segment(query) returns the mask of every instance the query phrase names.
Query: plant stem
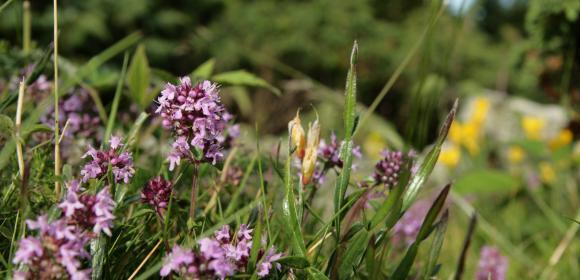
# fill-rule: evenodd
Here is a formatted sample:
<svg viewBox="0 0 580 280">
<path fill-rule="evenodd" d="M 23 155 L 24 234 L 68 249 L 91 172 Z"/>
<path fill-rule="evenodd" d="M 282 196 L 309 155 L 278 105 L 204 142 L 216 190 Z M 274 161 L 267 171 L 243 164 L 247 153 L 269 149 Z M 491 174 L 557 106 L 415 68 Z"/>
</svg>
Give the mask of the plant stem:
<svg viewBox="0 0 580 280">
<path fill-rule="evenodd" d="M 22 143 L 21 138 L 21 133 L 20 135 L 21 130 L 22 112 L 24 92 L 25 90 L 25 84 L 23 79 L 19 85 L 19 91 L 18 95 L 17 108 L 15 120 L 15 133 L 18 163 L 19 170 L 20 174 L 21 181 L 24 177 L 24 167 L 25 169 L 24 163 Z"/>
<path fill-rule="evenodd" d="M 53 65 L 54 63 L 54 113 L 55 117 L 54 134 L 55 143 L 54 152 L 54 169 L 55 167 L 54 173 L 57 178 L 61 175 L 61 158 L 60 154 L 59 131 L 59 105 L 58 82 L 58 12 L 57 8 L 58 4 L 58 0 L 53 0 L 53 27 L 54 53 Z M 58 200 L 60 196 L 61 189 L 60 178 L 55 179 L 55 194 Z"/>
<path fill-rule="evenodd" d="M 192 184 L 190 200 L 190 206 L 189 215 L 192 220 L 195 218 L 196 196 L 197 188 L 198 164 L 196 161 L 193 165 Z"/>
<path fill-rule="evenodd" d="M 23 52 L 26 57 L 30 52 L 31 32 L 31 22 L 30 7 L 30 3 L 28 0 L 24 0 L 26 1 L 23 1 Z"/>
</svg>

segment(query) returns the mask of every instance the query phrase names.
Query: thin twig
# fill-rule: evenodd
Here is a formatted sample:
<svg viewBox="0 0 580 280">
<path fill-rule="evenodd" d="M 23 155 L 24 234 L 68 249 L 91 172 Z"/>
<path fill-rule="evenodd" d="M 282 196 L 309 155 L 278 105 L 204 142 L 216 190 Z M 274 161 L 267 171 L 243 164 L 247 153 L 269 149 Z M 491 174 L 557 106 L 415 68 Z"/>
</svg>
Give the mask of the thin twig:
<svg viewBox="0 0 580 280">
<path fill-rule="evenodd" d="M 143 260 L 133 273 L 132 273 L 128 279 L 129 280 L 130 280 L 134 279 L 137 274 L 157 249 L 161 244 L 163 240 L 159 240 L 155 246 L 153 248 Z"/>
<path fill-rule="evenodd" d="M 54 113 L 55 117 L 54 136 L 55 141 L 54 154 L 54 172 L 56 177 L 59 177 L 61 174 L 61 162 L 59 136 L 59 112 L 58 75 L 58 8 L 58 0 L 53 0 L 53 24 L 54 56 L 53 60 L 54 68 Z M 55 181 L 55 194 L 58 199 L 60 197 L 61 187 L 60 180 L 57 178 Z"/>
<path fill-rule="evenodd" d="M 196 196 L 197 188 L 198 166 L 198 163 L 193 163 L 192 185 L 190 199 L 190 204 L 189 215 L 192 220 L 195 218 Z"/>
<path fill-rule="evenodd" d="M 15 128 L 16 143 L 18 163 L 19 170 L 20 174 L 20 178 L 23 179 L 24 175 L 24 161 L 22 144 L 21 137 L 21 133 L 22 111 L 23 103 L 25 88 L 25 83 L 23 79 L 19 85 L 19 89 L 17 105 Z"/>
</svg>

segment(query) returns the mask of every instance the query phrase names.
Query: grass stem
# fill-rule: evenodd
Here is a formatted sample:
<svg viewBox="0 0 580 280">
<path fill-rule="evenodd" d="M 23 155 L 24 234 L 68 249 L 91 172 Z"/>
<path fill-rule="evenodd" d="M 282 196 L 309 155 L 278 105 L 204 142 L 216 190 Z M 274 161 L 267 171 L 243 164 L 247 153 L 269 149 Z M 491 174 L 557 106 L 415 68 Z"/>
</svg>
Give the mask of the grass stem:
<svg viewBox="0 0 580 280">
<path fill-rule="evenodd" d="M 53 61 L 54 67 L 54 86 L 53 90 L 54 94 L 54 113 L 55 117 L 54 130 L 54 174 L 56 178 L 55 183 L 55 194 L 58 200 L 60 196 L 61 190 L 60 178 L 61 172 L 61 157 L 60 153 L 59 132 L 60 128 L 59 125 L 59 100 L 58 87 L 59 83 L 58 70 L 58 6 L 58 0 L 53 0 L 53 23 L 54 57 Z"/>
<path fill-rule="evenodd" d="M 23 151 L 21 135 L 22 111 L 24 95 L 25 91 L 25 83 L 23 79 L 19 85 L 18 99 L 17 104 L 17 108 L 15 120 L 15 133 L 18 164 L 20 175 L 21 181 L 24 177 L 24 167 L 25 169 L 24 162 Z"/>
</svg>

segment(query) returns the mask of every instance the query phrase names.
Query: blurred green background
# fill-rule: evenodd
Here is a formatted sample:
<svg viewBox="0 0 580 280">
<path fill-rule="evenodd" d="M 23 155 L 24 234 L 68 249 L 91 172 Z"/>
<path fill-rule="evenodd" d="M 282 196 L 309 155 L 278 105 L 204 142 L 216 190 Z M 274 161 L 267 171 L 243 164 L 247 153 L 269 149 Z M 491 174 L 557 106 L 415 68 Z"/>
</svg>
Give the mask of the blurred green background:
<svg viewBox="0 0 580 280">
<path fill-rule="evenodd" d="M 426 36 L 422 37 L 431 20 L 436 17 L 438 1 L 402 0 L 383 1 L 375 0 L 346 1 L 324 0 L 301 1 L 237 0 L 158 1 L 150 0 L 96 0 L 72 1 L 62 0 L 60 4 L 61 55 L 82 62 L 136 30 L 141 32 L 150 67 L 166 70 L 176 75 L 186 75 L 209 58 L 214 58 L 217 72 L 244 68 L 282 89 L 284 106 L 260 106 L 272 103 L 273 97 L 259 89 L 244 100 L 256 105 L 253 109 L 239 108 L 237 114 L 250 123 L 258 122 L 265 132 L 282 132 L 286 122 L 297 107 L 323 99 L 316 93 L 319 86 L 340 90 L 344 85 L 348 53 L 353 40 L 358 40 L 360 47 L 359 72 L 359 100 L 368 106 L 416 43 L 420 42 L 419 48 L 393 87 L 377 108 L 377 113 L 396 126 L 398 131 L 418 149 L 433 139 L 443 110 L 454 98 L 479 93 L 484 89 L 501 91 L 546 103 L 576 104 L 579 98 L 578 79 L 570 79 L 578 75 L 578 50 L 580 0 L 553 1 L 547 6 L 544 0 L 450 0 Z M 44 47 L 52 41 L 52 7 L 50 1 L 31 1 L 33 45 Z M 18 46 L 22 40 L 22 5 L 14 4 L 9 6 L 0 19 L 0 34 L 5 40 L 1 52 L 8 53 L 7 41 Z M 119 72 L 120 57 L 109 66 L 92 76 L 105 88 L 114 86 L 114 73 Z"/>
<path fill-rule="evenodd" d="M 580 247 L 577 241 L 578 198 L 580 151 L 580 118 L 578 114 L 580 95 L 580 0 L 462 0 L 436 1 L 406 0 L 313 0 L 309 1 L 235 0 L 156 1 L 152 0 L 60 0 L 60 55 L 72 64 L 81 64 L 132 33 L 141 32 L 141 45 L 154 77 L 154 92 L 169 74 L 187 76 L 201 65 L 214 66 L 213 73 L 244 69 L 279 89 L 282 95 L 274 96 L 271 87 L 223 87 L 225 102 L 251 132 L 256 123 L 263 134 L 282 135 L 298 108 L 302 108 L 306 119 L 313 119 L 313 107 L 320 114 L 324 136 L 341 127 L 341 96 L 348 67 L 349 52 L 354 40 L 359 42 L 358 79 L 358 99 L 362 106 L 371 106 L 391 78 L 395 77 L 386 97 L 378 100 L 375 114 L 356 140 L 368 158 L 375 160 L 380 149 L 409 147 L 421 151 L 435 139 L 441 120 L 456 97 L 462 99 L 460 113 L 444 149 L 430 187 L 439 187 L 451 180 L 457 180 L 449 230 L 441 259 L 443 275 L 450 275 L 458 258 L 468 221 L 466 213 L 475 208 L 481 217 L 468 266 L 469 273 L 476 267 L 477 247 L 486 244 L 498 245 L 510 259 L 510 280 L 540 276 L 545 279 L 574 279 L 578 272 L 578 254 Z M 17 70 L 38 59 L 52 40 L 52 1 L 31 1 L 31 14 L 33 55 L 29 57 L 21 54 L 23 13 L 22 1 L 14 1 L 1 13 L 0 26 L 0 76 L 6 80 Z M 83 81 L 99 91 L 105 107 L 110 105 L 123 59 L 119 55 L 85 77 Z M 470 131 L 479 105 L 487 122 Z M 125 110 L 137 101 L 125 96 L 122 105 Z M 562 244 L 567 251 L 552 261 Z M 364 167 L 371 170 L 373 162 L 369 160 Z M 477 153 L 470 150 L 470 144 L 477 145 Z"/>
</svg>

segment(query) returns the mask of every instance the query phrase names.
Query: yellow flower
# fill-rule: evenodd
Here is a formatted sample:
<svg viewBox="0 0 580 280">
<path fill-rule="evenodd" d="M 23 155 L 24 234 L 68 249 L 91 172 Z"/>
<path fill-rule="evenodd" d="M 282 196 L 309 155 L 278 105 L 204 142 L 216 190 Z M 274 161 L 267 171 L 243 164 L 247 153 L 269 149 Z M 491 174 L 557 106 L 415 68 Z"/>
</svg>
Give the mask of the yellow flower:
<svg viewBox="0 0 580 280">
<path fill-rule="evenodd" d="M 471 117 L 471 121 L 481 125 L 485 121 L 488 111 L 489 111 L 490 103 L 488 99 L 484 97 L 477 97 L 474 102 L 473 112 Z"/>
<path fill-rule="evenodd" d="M 539 165 L 540 173 L 540 177 L 543 183 L 550 183 L 554 182 L 556 178 L 556 174 L 551 164 L 547 162 L 541 162 Z"/>
<path fill-rule="evenodd" d="M 456 144 L 461 144 L 462 142 L 462 128 L 463 128 L 462 124 L 458 121 L 454 121 L 451 125 L 448 136 L 449 140 L 455 143 Z"/>
<path fill-rule="evenodd" d="M 309 125 L 306 148 L 305 153 L 302 164 L 302 181 L 303 185 L 307 185 L 310 181 L 315 168 L 316 163 L 319 144 L 320 136 L 320 127 L 317 119 L 314 123 Z"/>
<path fill-rule="evenodd" d="M 370 158 L 374 160 L 378 160 L 382 158 L 381 156 L 381 152 L 387 148 L 387 144 L 380 134 L 375 131 L 373 131 L 368 134 L 368 135 L 365 139 L 362 145 L 366 155 L 369 155 Z"/>
<path fill-rule="evenodd" d="M 442 150 L 439 156 L 439 161 L 443 163 L 445 165 L 449 167 L 455 167 L 459 162 L 461 155 L 461 151 L 458 146 L 453 145 L 443 150 Z"/>
<path fill-rule="evenodd" d="M 541 134 L 543 129 L 545 125 L 545 121 L 543 119 L 535 117 L 525 116 L 522 119 L 521 124 L 527 138 L 534 140 L 538 140 L 541 138 Z"/>
<path fill-rule="evenodd" d="M 573 132 L 568 129 L 564 129 L 559 132 L 560 133 L 549 142 L 549 146 L 552 150 L 556 150 L 560 148 L 568 145 L 572 142 L 573 138 Z"/>
<path fill-rule="evenodd" d="M 508 153 L 508 160 L 512 163 L 516 164 L 521 162 L 524 159 L 525 155 L 525 151 L 521 148 L 517 146 L 513 146 L 509 148 Z"/>
<path fill-rule="evenodd" d="M 292 144 L 296 149 L 297 156 L 300 158 L 304 158 L 306 140 L 305 137 L 305 133 L 303 128 L 301 122 L 299 115 L 299 110 L 294 119 L 289 122 L 288 127 Z"/>
<path fill-rule="evenodd" d="M 480 127 L 477 123 L 473 122 L 469 122 L 464 125 L 462 131 L 462 143 L 472 155 L 479 153 Z"/>
</svg>

